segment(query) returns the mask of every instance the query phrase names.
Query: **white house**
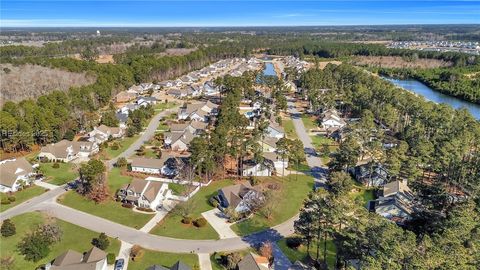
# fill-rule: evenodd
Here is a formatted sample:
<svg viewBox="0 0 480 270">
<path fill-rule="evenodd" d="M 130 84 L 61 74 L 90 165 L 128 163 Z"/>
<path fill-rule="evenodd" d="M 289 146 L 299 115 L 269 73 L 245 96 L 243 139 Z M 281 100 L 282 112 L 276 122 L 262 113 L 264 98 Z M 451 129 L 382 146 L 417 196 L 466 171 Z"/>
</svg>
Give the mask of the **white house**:
<svg viewBox="0 0 480 270">
<path fill-rule="evenodd" d="M 136 104 L 139 106 L 145 107 L 149 105 L 155 105 L 157 103 L 157 99 L 154 97 L 150 97 L 140 96 L 142 97 L 138 97 L 136 101 Z"/>
<path fill-rule="evenodd" d="M 325 129 L 335 129 L 342 128 L 346 126 L 346 122 L 340 117 L 338 112 L 334 109 L 330 109 L 323 113 L 322 118 L 322 127 Z"/>
<path fill-rule="evenodd" d="M 45 269 L 48 270 L 106 270 L 107 268 L 107 256 L 105 252 L 96 247 L 92 247 L 90 250 L 82 254 L 73 250 L 69 250 L 59 256 L 55 258 L 53 262 L 45 265 Z"/>
<path fill-rule="evenodd" d="M 164 143 L 166 148 L 170 148 L 175 151 L 187 151 L 190 143 L 193 140 L 194 136 L 189 130 L 184 131 L 186 132 L 169 132 L 165 133 L 164 138 Z"/>
<path fill-rule="evenodd" d="M 122 187 L 117 194 L 120 199 L 125 202 L 131 203 L 139 207 L 149 208 L 156 211 L 161 204 L 165 198 L 164 193 L 165 195 L 168 188 L 168 184 L 163 182 L 147 180 L 138 179 L 134 179 L 130 184 L 127 184 Z"/>
<path fill-rule="evenodd" d="M 136 172 L 152 174 L 160 174 L 164 163 L 165 162 L 160 159 L 144 158 L 134 158 L 132 159 L 131 168 L 132 172 Z"/>
<path fill-rule="evenodd" d="M 284 137 L 285 135 L 285 133 L 283 127 L 279 126 L 275 121 L 270 121 L 270 123 L 267 129 L 267 132 L 268 136 L 279 139 Z"/>
<path fill-rule="evenodd" d="M 89 136 L 89 141 L 95 142 L 98 144 L 100 144 L 108 140 L 110 136 L 113 138 L 120 138 L 124 135 L 124 131 L 122 128 L 116 127 L 109 127 L 105 125 L 101 125 L 97 127 L 96 127 L 88 134 Z"/>
<path fill-rule="evenodd" d="M 288 165 L 288 159 L 286 156 L 285 158 L 278 154 L 274 152 L 265 152 L 262 154 L 266 161 L 271 162 L 273 165 L 277 174 L 278 175 L 282 175 L 285 169 L 287 169 Z"/>
<path fill-rule="evenodd" d="M 0 161 L 0 192 L 4 193 L 7 192 L 16 192 L 21 186 L 23 184 L 29 185 L 31 177 L 35 175 L 34 170 L 32 166 L 26 159 L 22 157 L 23 158 L 12 159 Z"/>
<path fill-rule="evenodd" d="M 98 144 L 94 142 L 86 142 L 74 141 L 62 140 L 62 141 L 44 146 L 42 147 L 38 157 L 52 161 L 65 162 L 69 162 L 77 158 L 83 157 L 84 158 L 91 156 L 95 154 L 99 151 Z"/>
<path fill-rule="evenodd" d="M 247 161 L 243 164 L 242 176 L 246 177 L 249 176 L 271 176 L 273 173 L 273 169 L 274 169 L 269 162 L 257 163 L 251 160 Z"/>
</svg>

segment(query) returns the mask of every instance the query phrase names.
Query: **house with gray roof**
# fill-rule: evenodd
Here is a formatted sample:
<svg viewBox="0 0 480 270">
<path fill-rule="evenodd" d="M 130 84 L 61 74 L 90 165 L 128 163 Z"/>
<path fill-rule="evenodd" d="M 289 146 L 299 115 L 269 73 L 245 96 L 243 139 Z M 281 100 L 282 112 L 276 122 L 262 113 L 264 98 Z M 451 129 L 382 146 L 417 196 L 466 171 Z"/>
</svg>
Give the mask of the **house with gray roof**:
<svg viewBox="0 0 480 270">
<path fill-rule="evenodd" d="M 262 256 L 257 255 L 250 252 L 240 261 L 237 265 L 238 270 L 270 270 L 269 266 L 269 262 L 267 258 Z"/>
<path fill-rule="evenodd" d="M 174 265 L 169 268 L 163 266 L 157 265 L 153 265 L 147 268 L 147 270 L 192 270 L 189 266 L 184 263 L 180 261 L 177 261 Z"/>
<path fill-rule="evenodd" d="M 54 259 L 52 263 L 46 265 L 45 268 L 47 270 L 107 270 L 107 261 L 105 252 L 96 247 L 92 247 L 90 250 L 83 254 L 73 250 L 69 250 Z"/>
<path fill-rule="evenodd" d="M 240 184 L 228 186 L 218 190 L 218 196 L 221 208 L 226 208 L 231 207 L 237 212 L 242 213 L 251 211 L 252 205 L 258 205 L 264 202 L 265 197 L 261 191 L 251 186 L 249 182 L 245 182 Z"/>
<path fill-rule="evenodd" d="M 374 203 L 375 212 L 380 215 L 399 224 L 404 224 L 404 222 L 410 219 L 412 214 L 416 211 L 417 205 L 416 198 L 414 194 L 410 188 L 409 188 L 406 180 L 398 180 L 385 184 L 383 188 L 383 195 L 378 198 Z"/>
<path fill-rule="evenodd" d="M 22 158 L 11 159 L 0 161 L 0 192 L 4 193 L 9 192 L 15 192 L 21 188 L 22 184 L 29 185 L 33 176 L 35 176 L 35 172 L 33 167 L 24 157 L 20 157 Z"/>
<path fill-rule="evenodd" d="M 151 174 L 160 174 L 165 160 L 160 159 L 148 158 L 136 157 L 138 158 L 133 158 L 131 164 L 131 168 L 132 172 L 137 172 Z"/>
<path fill-rule="evenodd" d="M 63 140 L 56 143 L 49 144 L 41 148 L 38 158 L 56 162 L 69 162 L 77 158 L 87 158 L 95 154 L 99 151 L 98 144 L 94 142 L 73 141 Z"/>
<path fill-rule="evenodd" d="M 149 180 L 135 179 L 130 183 L 125 185 L 120 188 L 117 193 L 117 197 L 123 202 L 129 203 L 135 205 L 139 207 L 148 208 L 155 210 L 161 205 L 166 196 L 168 189 L 168 184 L 162 182 Z"/>
</svg>

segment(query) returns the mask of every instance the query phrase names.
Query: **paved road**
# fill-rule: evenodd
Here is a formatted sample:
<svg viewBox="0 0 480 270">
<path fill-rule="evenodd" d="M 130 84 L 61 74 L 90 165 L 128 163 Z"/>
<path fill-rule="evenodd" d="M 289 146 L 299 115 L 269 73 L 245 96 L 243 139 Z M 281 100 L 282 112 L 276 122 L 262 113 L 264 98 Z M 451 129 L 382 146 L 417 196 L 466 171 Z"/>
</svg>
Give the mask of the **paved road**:
<svg viewBox="0 0 480 270">
<path fill-rule="evenodd" d="M 178 110 L 179 106 L 175 106 L 175 107 L 165 110 L 155 115 L 151 120 L 145 131 L 141 135 L 135 142 L 130 145 L 128 149 L 127 149 L 118 156 L 116 158 L 112 159 L 107 162 L 109 169 L 112 169 L 115 163 L 117 162 L 118 158 L 123 157 L 128 158 L 133 155 L 134 155 L 136 150 L 140 148 L 144 143 L 146 141 L 150 140 L 154 135 L 161 120 L 166 116 Z"/>
<path fill-rule="evenodd" d="M 294 102 L 291 99 L 288 103 L 288 110 L 290 114 L 297 134 L 299 138 L 303 143 L 306 156 L 307 163 L 311 170 L 312 175 L 315 177 L 315 181 L 320 183 L 325 184 L 326 180 L 327 170 L 326 166 L 322 162 L 322 161 L 319 157 L 312 143 L 312 141 L 305 127 L 301 118 L 301 114 L 295 106 Z"/>
</svg>

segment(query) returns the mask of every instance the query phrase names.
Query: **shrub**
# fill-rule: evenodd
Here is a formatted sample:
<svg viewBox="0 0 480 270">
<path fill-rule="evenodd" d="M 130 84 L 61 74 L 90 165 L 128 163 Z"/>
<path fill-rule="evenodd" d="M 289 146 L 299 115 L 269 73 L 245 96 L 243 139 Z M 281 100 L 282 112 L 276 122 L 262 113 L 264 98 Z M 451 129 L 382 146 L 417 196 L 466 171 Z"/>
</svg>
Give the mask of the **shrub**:
<svg viewBox="0 0 480 270">
<path fill-rule="evenodd" d="M 207 221 L 206 219 L 202 217 L 203 218 L 199 218 L 195 220 L 194 225 L 197 227 L 203 227 L 207 225 Z"/>
<path fill-rule="evenodd" d="M 16 201 L 16 197 L 14 196 L 9 196 L 8 199 L 10 202 L 15 202 Z"/>
<path fill-rule="evenodd" d="M 290 238 L 286 238 L 286 243 L 288 247 L 293 249 L 297 249 L 301 246 L 303 241 L 302 240 L 300 237 L 288 237 Z"/>
<path fill-rule="evenodd" d="M 0 230 L 1 234 L 3 237 L 7 237 L 12 236 L 16 234 L 16 228 L 14 223 L 9 219 L 5 219 L 2 224 Z"/>
<path fill-rule="evenodd" d="M 129 203 L 124 203 L 123 202 L 122 207 L 131 209 L 132 207 L 133 209 L 134 205 Z"/>
<path fill-rule="evenodd" d="M 259 182 L 258 178 L 256 177 L 252 177 L 254 176 L 250 177 L 249 181 L 252 186 L 254 186 L 258 184 Z"/>
<path fill-rule="evenodd" d="M 115 262 L 116 257 L 115 254 L 111 253 L 108 253 L 107 256 L 107 264 L 114 264 Z"/>
<path fill-rule="evenodd" d="M 11 203 L 9 199 L 6 197 L 5 197 L 1 199 L 0 204 L 5 205 L 7 205 Z"/>
<path fill-rule="evenodd" d="M 217 197 L 213 196 L 211 197 L 210 197 L 209 201 L 210 205 L 211 205 L 216 208 L 217 206 L 218 208 L 219 202 L 216 198 Z"/>
<path fill-rule="evenodd" d="M 150 208 L 140 207 L 135 208 L 140 211 L 147 212 L 153 212 L 155 211 Z"/>
<path fill-rule="evenodd" d="M 112 150 L 118 150 L 119 149 L 119 145 L 117 144 L 112 144 L 110 148 Z"/>
<path fill-rule="evenodd" d="M 56 162 L 54 164 L 53 162 L 52 168 L 58 169 L 59 167 L 60 169 L 60 164 Z"/>
<path fill-rule="evenodd" d="M 138 245 L 133 245 L 130 251 L 130 256 L 133 261 L 140 261 L 143 256 L 145 252 L 143 248 L 142 247 Z"/>
<path fill-rule="evenodd" d="M 185 217 L 180 221 L 184 224 L 191 224 L 192 222 L 192 218 L 187 216 L 188 217 Z"/>
<path fill-rule="evenodd" d="M 127 159 L 123 157 L 121 157 L 117 160 L 116 165 L 116 166 L 122 168 L 127 166 L 128 164 Z"/>
<path fill-rule="evenodd" d="M 110 242 L 108 238 L 105 233 L 101 232 L 98 238 L 93 238 L 92 241 L 92 245 L 93 245 L 102 250 L 106 250 L 110 244 Z"/>
</svg>

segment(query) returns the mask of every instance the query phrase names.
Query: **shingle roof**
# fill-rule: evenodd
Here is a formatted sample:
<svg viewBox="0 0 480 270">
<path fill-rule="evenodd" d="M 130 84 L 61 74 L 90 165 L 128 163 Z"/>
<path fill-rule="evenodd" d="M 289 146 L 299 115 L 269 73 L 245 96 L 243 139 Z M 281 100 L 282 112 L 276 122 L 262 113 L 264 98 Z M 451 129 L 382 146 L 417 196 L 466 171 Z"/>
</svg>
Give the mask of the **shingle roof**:
<svg viewBox="0 0 480 270">
<path fill-rule="evenodd" d="M 161 159 L 145 158 L 133 158 L 132 161 L 131 166 L 134 167 L 142 167 L 146 168 L 161 169 L 163 166 L 164 162 L 165 161 Z"/>
<path fill-rule="evenodd" d="M 24 158 L 18 158 L 14 160 L 6 160 L 0 163 L 0 184 L 4 186 L 11 187 L 14 185 L 16 180 L 17 180 L 18 176 L 25 175 L 32 173 L 33 171 L 32 165 Z"/>
<path fill-rule="evenodd" d="M 182 262 L 181 261 L 177 261 L 170 269 L 171 270 L 191 270 L 191 268 Z"/>
<path fill-rule="evenodd" d="M 226 200 L 227 200 L 228 204 L 234 208 L 242 201 L 241 197 L 245 194 L 252 189 L 252 187 L 249 182 L 245 182 L 240 184 L 228 186 L 221 189 L 221 190 L 224 195 Z"/>
<path fill-rule="evenodd" d="M 171 269 L 158 265 L 153 265 L 149 267 L 145 270 L 169 270 Z"/>
<path fill-rule="evenodd" d="M 251 253 L 248 253 L 238 264 L 238 270 L 260 270 L 260 268 L 257 264 L 255 260 L 255 259 Z"/>
</svg>

